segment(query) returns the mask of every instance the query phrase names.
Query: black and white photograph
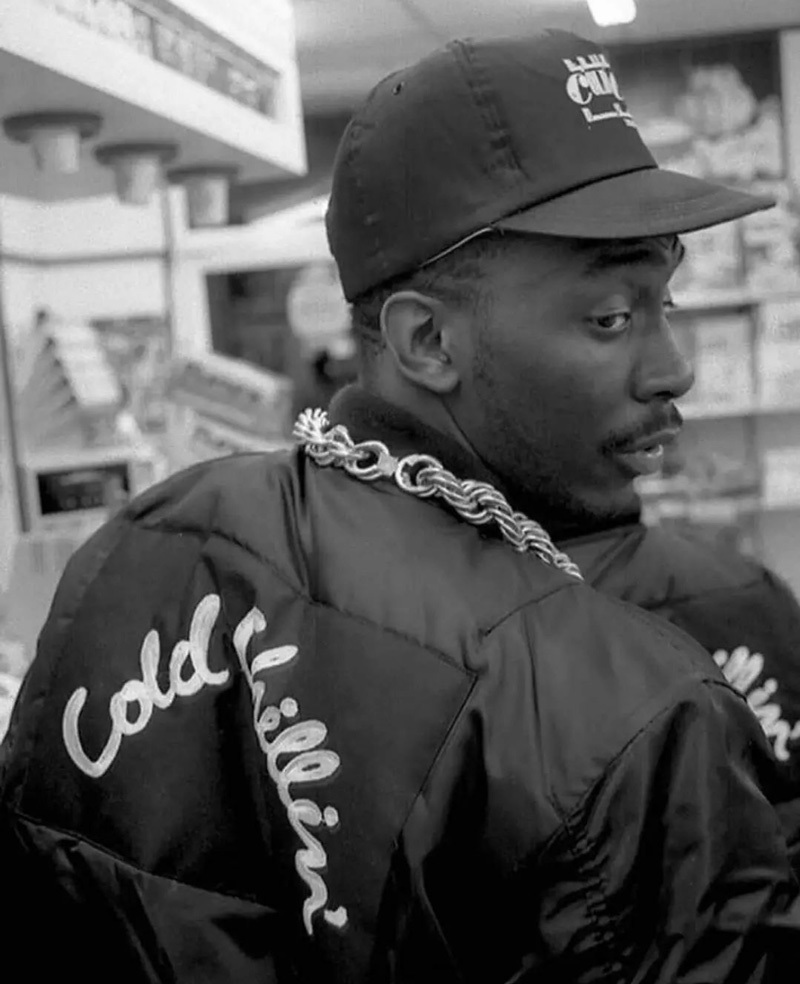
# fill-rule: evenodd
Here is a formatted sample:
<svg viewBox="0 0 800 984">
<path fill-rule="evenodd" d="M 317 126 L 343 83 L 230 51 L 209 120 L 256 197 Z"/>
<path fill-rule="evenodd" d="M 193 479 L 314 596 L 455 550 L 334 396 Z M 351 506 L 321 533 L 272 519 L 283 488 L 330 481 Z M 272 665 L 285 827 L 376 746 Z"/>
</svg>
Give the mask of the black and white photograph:
<svg viewBox="0 0 800 984">
<path fill-rule="evenodd" d="M 0 0 L 0 980 L 5 984 L 749 984 L 800 983 L 800 3 L 796 0 Z"/>
</svg>

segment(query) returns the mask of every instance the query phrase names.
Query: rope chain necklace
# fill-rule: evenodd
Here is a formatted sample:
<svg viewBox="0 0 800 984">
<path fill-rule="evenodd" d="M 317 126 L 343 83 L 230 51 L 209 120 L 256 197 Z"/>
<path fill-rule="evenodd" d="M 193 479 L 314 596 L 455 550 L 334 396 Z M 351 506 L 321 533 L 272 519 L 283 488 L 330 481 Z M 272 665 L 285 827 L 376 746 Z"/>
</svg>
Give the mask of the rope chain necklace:
<svg viewBox="0 0 800 984">
<path fill-rule="evenodd" d="M 438 497 L 448 503 L 462 518 L 475 525 L 497 524 L 504 538 L 519 552 L 533 552 L 544 562 L 583 581 L 579 567 L 563 552 L 558 550 L 547 533 L 539 524 L 522 513 L 513 510 L 504 496 L 490 484 L 481 481 L 459 479 L 445 468 L 435 457 L 425 454 L 410 454 L 398 460 L 381 441 L 371 440 L 355 443 L 343 425 L 330 426 L 326 412 L 319 409 L 308 409 L 300 414 L 293 431 L 298 444 L 317 465 L 339 467 L 352 476 L 366 482 L 372 482 L 382 478 L 393 480 L 402 491 L 421 498 Z"/>
</svg>

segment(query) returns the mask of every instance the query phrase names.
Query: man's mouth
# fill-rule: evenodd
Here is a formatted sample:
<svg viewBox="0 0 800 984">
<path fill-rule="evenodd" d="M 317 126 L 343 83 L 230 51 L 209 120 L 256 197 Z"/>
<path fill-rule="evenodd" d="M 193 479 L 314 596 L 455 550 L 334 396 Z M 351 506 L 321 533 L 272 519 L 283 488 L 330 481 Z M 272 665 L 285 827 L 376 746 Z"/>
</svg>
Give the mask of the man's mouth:
<svg viewBox="0 0 800 984">
<path fill-rule="evenodd" d="M 675 440 L 679 432 L 679 428 L 675 427 L 661 430 L 635 441 L 617 446 L 612 450 L 612 455 L 616 462 L 632 477 L 656 474 L 662 469 L 664 462 L 665 446 Z"/>
</svg>

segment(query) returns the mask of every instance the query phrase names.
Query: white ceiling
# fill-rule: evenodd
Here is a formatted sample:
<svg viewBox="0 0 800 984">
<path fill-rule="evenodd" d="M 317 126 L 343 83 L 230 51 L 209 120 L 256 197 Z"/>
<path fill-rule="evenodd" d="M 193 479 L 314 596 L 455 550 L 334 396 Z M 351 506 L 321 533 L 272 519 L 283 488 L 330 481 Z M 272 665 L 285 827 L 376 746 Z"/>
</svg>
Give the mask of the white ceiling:
<svg viewBox="0 0 800 984">
<path fill-rule="evenodd" d="M 608 43 L 666 38 L 694 34 L 721 34 L 800 25 L 800 0 L 637 0 L 638 17 L 630 26 L 602 29 L 595 26 L 584 0 L 293 0 L 304 106 L 308 112 L 350 108 L 383 76 L 417 59 L 449 38 L 531 34 L 544 27 L 562 27 Z"/>
</svg>

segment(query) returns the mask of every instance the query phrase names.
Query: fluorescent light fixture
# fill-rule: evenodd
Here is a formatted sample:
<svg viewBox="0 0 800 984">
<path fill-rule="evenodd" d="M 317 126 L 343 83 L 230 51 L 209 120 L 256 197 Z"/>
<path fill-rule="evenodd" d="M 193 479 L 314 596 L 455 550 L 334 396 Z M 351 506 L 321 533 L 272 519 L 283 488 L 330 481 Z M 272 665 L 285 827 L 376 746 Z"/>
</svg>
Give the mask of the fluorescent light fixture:
<svg viewBox="0 0 800 984">
<path fill-rule="evenodd" d="M 587 0 L 588 6 L 596 24 L 602 27 L 632 23 L 636 16 L 636 7 L 635 0 Z"/>
</svg>

